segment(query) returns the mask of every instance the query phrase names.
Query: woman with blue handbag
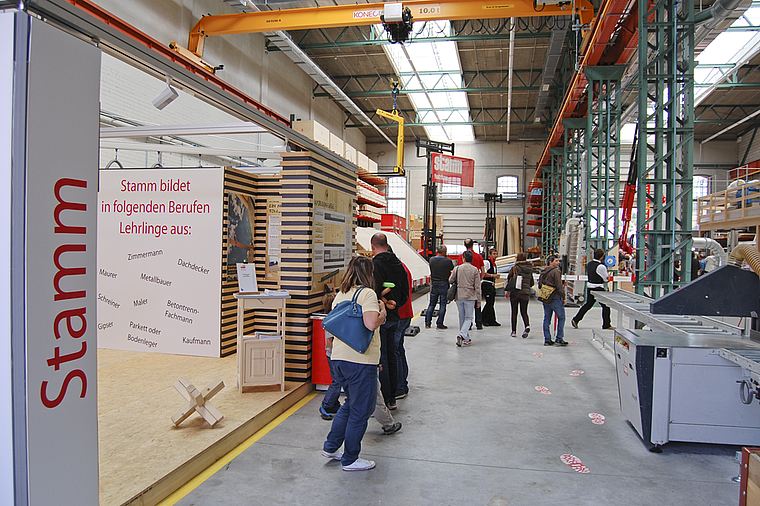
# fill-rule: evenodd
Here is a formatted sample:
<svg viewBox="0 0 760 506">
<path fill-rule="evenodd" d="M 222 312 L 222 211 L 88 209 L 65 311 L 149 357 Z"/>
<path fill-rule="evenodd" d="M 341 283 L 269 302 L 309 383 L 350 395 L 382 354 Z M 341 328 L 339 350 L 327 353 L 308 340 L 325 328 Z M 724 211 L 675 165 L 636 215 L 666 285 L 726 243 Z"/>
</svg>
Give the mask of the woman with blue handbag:
<svg viewBox="0 0 760 506">
<path fill-rule="evenodd" d="M 377 370 L 380 359 L 380 338 L 377 330 L 385 320 L 387 314 L 384 304 L 378 300 L 374 290 L 373 264 L 371 259 L 358 255 L 350 261 L 333 304 L 333 310 L 342 302 L 354 302 L 360 306 L 364 326 L 373 333 L 368 347 L 361 353 L 341 339 L 340 332 L 333 332 L 335 336 L 331 359 L 335 366 L 335 379 L 343 388 L 346 395 L 345 401 L 334 417 L 331 429 L 323 446 L 323 457 L 340 460 L 345 471 L 367 470 L 375 467 L 375 462 L 359 458 L 362 438 L 367 428 L 368 421 L 375 408 L 377 393 Z M 346 341 L 354 341 L 353 337 L 343 336 Z M 345 446 L 343 453 L 339 451 L 341 445 Z"/>
</svg>

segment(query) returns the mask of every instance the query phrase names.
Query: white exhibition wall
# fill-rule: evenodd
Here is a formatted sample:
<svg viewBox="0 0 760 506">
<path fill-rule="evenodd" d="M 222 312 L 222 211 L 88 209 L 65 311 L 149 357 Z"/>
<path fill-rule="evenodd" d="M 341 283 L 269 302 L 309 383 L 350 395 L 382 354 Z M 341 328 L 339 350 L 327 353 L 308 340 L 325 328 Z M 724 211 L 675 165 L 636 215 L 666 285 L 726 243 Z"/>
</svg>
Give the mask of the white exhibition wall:
<svg viewBox="0 0 760 506">
<path fill-rule="evenodd" d="M 184 170 L 156 169 L 134 170 L 101 170 L 98 212 L 98 346 L 102 348 L 212 357 L 220 356 L 221 269 L 223 197 L 223 168 Z"/>
<path fill-rule="evenodd" d="M 0 13 L 0 178 L 0 409 L 0 504 L 12 504 L 14 496 L 13 481 L 14 477 L 13 464 L 13 422 L 11 360 L 11 175 L 11 147 L 12 131 L 13 79 L 14 21 L 14 13 Z"/>
<path fill-rule="evenodd" d="M 23 334 L 26 354 L 26 386 L 14 384 L 14 392 L 26 392 L 26 442 L 16 435 L 16 465 L 21 466 L 25 449 L 28 484 L 16 483 L 16 504 L 27 504 L 23 495 L 28 493 L 28 505 L 89 506 L 99 503 L 97 415 L 96 274 L 96 228 L 100 52 L 98 48 L 25 13 L 16 13 L 17 45 L 29 44 L 28 54 L 17 53 L 16 68 L 21 74 L 28 68 L 27 83 L 14 82 L 15 98 L 25 100 L 25 110 L 14 110 L 13 135 L 27 144 L 22 149 L 15 143 L 13 165 L 14 176 L 24 179 L 25 192 L 14 193 L 13 207 L 23 202 L 24 215 L 17 218 L 26 229 L 22 238 L 25 258 L 14 265 L 14 274 L 23 269 L 24 283 L 13 287 L 14 298 L 23 290 L 24 300 L 14 300 L 14 306 L 23 305 L 25 314 L 23 331 L 14 330 L 14 339 Z M 23 323 L 14 319 L 17 329 Z"/>
</svg>

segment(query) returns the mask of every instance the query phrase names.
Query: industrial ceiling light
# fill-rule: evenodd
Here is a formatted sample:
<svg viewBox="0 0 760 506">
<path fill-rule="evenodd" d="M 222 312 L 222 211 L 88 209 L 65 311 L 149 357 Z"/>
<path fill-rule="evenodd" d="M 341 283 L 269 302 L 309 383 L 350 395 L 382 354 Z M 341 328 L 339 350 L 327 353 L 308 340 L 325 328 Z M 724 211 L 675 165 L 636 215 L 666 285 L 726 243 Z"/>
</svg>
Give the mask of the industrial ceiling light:
<svg viewBox="0 0 760 506">
<path fill-rule="evenodd" d="M 171 103 L 179 96 L 177 91 L 171 87 L 171 77 L 166 75 L 166 80 L 167 88 L 160 93 L 157 97 L 152 100 L 152 103 L 157 109 L 161 110 Z"/>
</svg>

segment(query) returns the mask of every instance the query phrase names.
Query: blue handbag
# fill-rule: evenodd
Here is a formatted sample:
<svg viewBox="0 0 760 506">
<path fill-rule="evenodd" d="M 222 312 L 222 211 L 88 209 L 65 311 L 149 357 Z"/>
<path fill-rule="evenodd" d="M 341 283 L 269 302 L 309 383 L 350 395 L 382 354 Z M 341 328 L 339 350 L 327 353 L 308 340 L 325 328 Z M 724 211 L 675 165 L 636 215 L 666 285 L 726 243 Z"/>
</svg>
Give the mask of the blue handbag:
<svg viewBox="0 0 760 506">
<path fill-rule="evenodd" d="M 343 301 L 336 305 L 322 321 L 322 327 L 357 352 L 364 354 L 369 347 L 375 331 L 369 329 L 364 325 L 362 307 L 357 301 L 358 295 L 366 287 L 359 287 L 353 297 L 351 301 Z"/>
</svg>

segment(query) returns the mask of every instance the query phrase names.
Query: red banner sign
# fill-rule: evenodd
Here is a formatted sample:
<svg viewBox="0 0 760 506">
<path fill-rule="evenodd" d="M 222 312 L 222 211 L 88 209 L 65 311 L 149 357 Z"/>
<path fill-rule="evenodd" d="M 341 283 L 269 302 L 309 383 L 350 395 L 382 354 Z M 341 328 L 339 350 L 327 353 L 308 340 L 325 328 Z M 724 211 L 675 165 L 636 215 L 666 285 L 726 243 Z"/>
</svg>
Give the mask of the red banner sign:
<svg viewBox="0 0 760 506">
<path fill-rule="evenodd" d="M 437 153 L 432 153 L 431 157 L 432 163 L 432 176 L 433 182 L 437 183 L 452 184 L 469 187 L 474 187 L 474 160 Z"/>
</svg>

